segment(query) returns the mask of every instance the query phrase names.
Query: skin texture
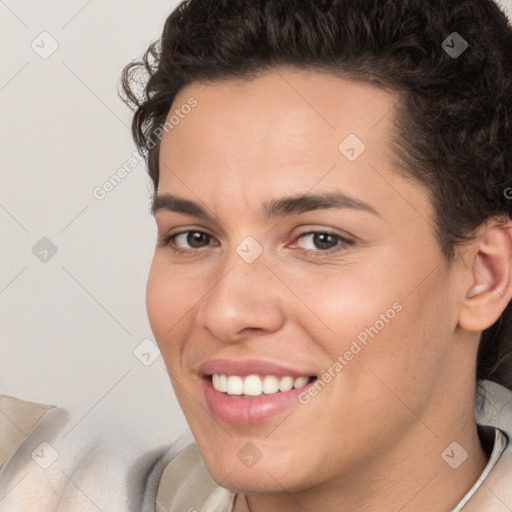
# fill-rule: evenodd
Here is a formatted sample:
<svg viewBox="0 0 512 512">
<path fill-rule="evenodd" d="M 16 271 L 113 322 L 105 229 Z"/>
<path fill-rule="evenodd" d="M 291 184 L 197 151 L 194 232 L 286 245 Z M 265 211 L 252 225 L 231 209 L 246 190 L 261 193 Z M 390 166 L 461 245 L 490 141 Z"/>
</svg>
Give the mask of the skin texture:
<svg viewBox="0 0 512 512">
<path fill-rule="evenodd" d="M 178 93 L 171 111 L 195 97 L 198 106 L 161 139 L 159 195 L 168 193 L 197 202 L 213 216 L 213 221 L 160 209 L 155 213 L 159 238 L 189 230 L 206 233 L 201 246 L 191 246 L 185 234 L 174 241 L 187 252 L 175 254 L 170 245 L 157 244 L 147 286 L 147 307 L 149 319 L 179 401 L 210 473 L 220 485 L 241 493 L 234 510 L 260 511 L 447 511 L 456 505 L 476 480 L 486 463 L 473 420 L 475 361 L 480 331 L 496 320 L 510 298 L 510 231 L 492 221 L 450 266 L 444 258 L 433 233 L 432 207 L 423 187 L 397 174 L 391 162 L 390 138 L 396 95 L 374 87 L 319 73 L 280 68 L 250 80 L 190 84 Z M 350 348 L 352 341 L 398 301 L 402 310 L 306 405 L 295 403 L 284 412 L 257 425 L 231 425 L 214 418 L 205 399 L 198 366 L 212 358 L 260 359 L 286 365 L 310 375 L 321 375 Z M 340 192 L 370 205 L 378 214 L 356 209 L 322 209 L 270 219 L 262 213 L 262 203 L 272 199 L 306 193 Z M 364 142 L 366 150 L 351 163 L 337 147 L 351 132 Z M 440 455 L 455 440 L 469 455 L 459 469 L 452 469 Z M 249 235 L 261 245 L 263 253 L 249 265 L 235 249 Z M 335 238 L 329 253 L 316 245 L 310 231 L 329 232 L 352 241 L 348 245 Z M 250 469 L 236 455 L 249 442 L 256 446 L 262 458 Z"/>
</svg>

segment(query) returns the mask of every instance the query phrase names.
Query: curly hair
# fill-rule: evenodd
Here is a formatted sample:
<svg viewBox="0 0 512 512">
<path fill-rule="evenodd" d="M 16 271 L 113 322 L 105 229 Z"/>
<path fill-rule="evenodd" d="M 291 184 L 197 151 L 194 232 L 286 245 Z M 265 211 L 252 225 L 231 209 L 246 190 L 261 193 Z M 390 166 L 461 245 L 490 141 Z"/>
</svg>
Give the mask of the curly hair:
<svg viewBox="0 0 512 512">
<path fill-rule="evenodd" d="M 131 128 L 135 143 L 146 161 L 155 192 L 158 186 L 160 134 L 176 94 L 189 83 L 252 77 L 281 66 L 326 72 L 342 78 L 373 84 L 396 93 L 399 103 L 394 120 L 393 148 L 398 172 L 417 181 L 428 193 L 434 209 L 435 234 L 448 263 L 454 259 L 457 246 L 472 239 L 477 229 L 490 218 L 509 219 L 512 214 L 512 29 L 505 15 L 493 0 L 293 0 L 185 0 L 167 17 L 161 39 L 151 44 L 141 59 L 126 65 L 121 78 L 121 98 L 135 111 Z M 476 379 L 491 379 L 512 389 L 512 307 L 510 301 L 499 320 L 481 334 Z M 455 46 L 454 40 L 467 42 L 467 49 L 458 56 L 447 50 Z"/>
</svg>

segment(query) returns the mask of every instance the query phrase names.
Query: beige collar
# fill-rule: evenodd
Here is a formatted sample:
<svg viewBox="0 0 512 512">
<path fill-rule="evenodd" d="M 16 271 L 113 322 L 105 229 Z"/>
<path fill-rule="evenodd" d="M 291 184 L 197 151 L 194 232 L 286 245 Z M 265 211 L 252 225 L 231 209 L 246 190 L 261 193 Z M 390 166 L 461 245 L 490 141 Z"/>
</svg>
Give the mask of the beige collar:
<svg viewBox="0 0 512 512">
<path fill-rule="evenodd" d="M 49 410 L 55 406 L 26 401 L 10 396 L 4 395 L 0 395 L 0 468 L 4 464 L 17 447 L 21 444 L 35 425 L 43 416 Z"/>
</svg>

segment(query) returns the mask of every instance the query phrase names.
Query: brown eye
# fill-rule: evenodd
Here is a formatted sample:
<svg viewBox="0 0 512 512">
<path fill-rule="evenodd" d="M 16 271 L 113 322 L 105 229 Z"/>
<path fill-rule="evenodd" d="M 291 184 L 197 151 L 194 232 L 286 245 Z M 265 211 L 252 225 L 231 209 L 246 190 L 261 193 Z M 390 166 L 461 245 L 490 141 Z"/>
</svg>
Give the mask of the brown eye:
<svg viewBox="0 0 512 512">
<path fill-rule="evenodd" d="M 322 250 L 331 249 L 329 248 L 335 247 L 338 243 L 336 237 L 328 233 L 315 233 L 313 236 L 313 242 L 316 247 Z"/>
<path fill-rule="evenodd" d="M 211 237 L 205 233 L 197 231 L 190 231 L 182 234 L 186 234 L 186 241 L 190 247 L 195 248 L 199 248 L 208 245 Z"/>
<path fill-rule="evenodd" d="M 352 242 L 336 234 L 327 232 L 318 231 L 316 232 L 310 232 L 304 233 L 297 237 L 297 240 L 303 242 L 299 244 L 302 249 L 320 252 L 326 252 L 339 246 L 352 245 Z"/>
<path fill-rule="evenodd" d="M 171 246 L 174 251 L 179 252 L 192 251 L 209 245 L 212 237 L 206 233 L 199 231 L 194 231 L 190 230 L 161 238 L 160 243 L 164 246 Z"/>
</svg>

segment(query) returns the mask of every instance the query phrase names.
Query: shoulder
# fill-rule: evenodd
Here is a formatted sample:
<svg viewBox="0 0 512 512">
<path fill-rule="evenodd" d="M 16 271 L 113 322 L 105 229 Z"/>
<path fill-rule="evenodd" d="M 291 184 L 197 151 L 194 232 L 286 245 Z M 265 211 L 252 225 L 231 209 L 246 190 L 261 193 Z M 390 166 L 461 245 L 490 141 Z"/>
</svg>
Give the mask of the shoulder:
<svg viewBox="0 0 512 512">
<path fill-rule="evenodd" d="M 152 451 L 142 450 L 134 439 L 116 429 L 112 429 L 112 434 L 104 429 L 112 418 L 107 416 L 80 430 L 75 428 L 80 412 L 67 407 L 23 400 L 17 397 L 0 394 L 0 511 L 5 512 L 25 512 L 31 510 L 49 510 L 63 512 L 99 509 L 120 512 L 136 510 L 146 489 L 146 477 L 167 450 L 167 445 Z M 111 443 L 115 435 L 116 445 Z M 87 489 L 87 498 L 83 491 Z"/>
<path fill-rule="evenodd" d="M 485 477 L 478 489 L 462 510 L 485 512 L 509 512 L 512 508 L 512 391 L 501 385 L 490 381 L 480 381 L 475 410 L 475 417 L 478 424 L 493 427 L 498 430 L 496 438 L 498 457 L 494 465 Z"/>
<path fill-rule="evenodd" d="M 476 399 L 475 416 L 478 423 L 497 427 L 504 431 L 509 432 L 512 430 L 512 391 L 504 386 L 488 380 L 482 380 L 478 382 Z"/>
<path fill-rule="evenodd" d="M 209 474 L 205 466 L 196 444 L 192 443 L 179 451 L 173 444 L 157 461 L 147 479 L 146 491 L 142 508 L 142 512 L 154 512 L 155 508 L 159 511 L 182 510 L 194 510 L 198 512 L 231 512 L 234 500 L 234 494 L 218 485 Z"/>
<path fill-rule="evenodd" d="M 26 401 L 15 397 L 6 395 L 0 395 L 0 434 L 0 468 L 9 460 L 12 459 L 15 452 L 26 439 L 28 437 L 25 433 L 34 433 L 42 426 L 36 427 L 36 425 L 43 417 L 54 416 L 55 412 L 51 410 L 56 408 L 52 405 Z"/>
<path fill-rule="evenodd" d="M 0 496 L 2 496 L 2 509 L 11 511 L 26 510 L 37 505 L 43 508 L 54 505 L 56 489 L 62 482 L 50 481 L 50 477 L 56 472 L 58 453 L 55 440 L 61 433 L 68 418 L 66 411 L 53 405 L 27 401 L 19 398 L 2 394 L 0 400 Z"/>
</svg>

